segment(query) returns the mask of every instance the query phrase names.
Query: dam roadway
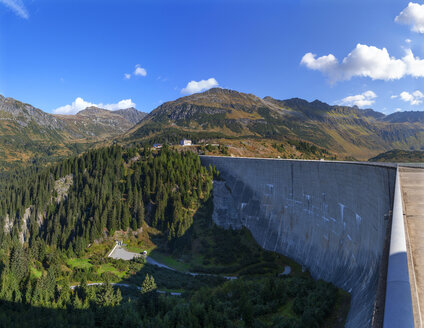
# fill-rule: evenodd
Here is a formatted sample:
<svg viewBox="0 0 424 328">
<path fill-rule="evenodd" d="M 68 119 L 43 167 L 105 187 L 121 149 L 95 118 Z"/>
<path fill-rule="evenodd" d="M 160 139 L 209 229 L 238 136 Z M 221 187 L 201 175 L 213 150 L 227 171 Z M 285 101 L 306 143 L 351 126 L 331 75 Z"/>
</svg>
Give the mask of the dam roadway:
<svg viewBox="0 0 424 328">
<path fill-rule="evenodd" d="M 402 194 L 406 231 L 406 240 L 408 251 L 408 261 L 409 273 L 411 284 L 411 291 L 413 307 L 415 327 L 422 327 L 422 315 L 424 312 L 424 169 L 415 168 L 399 167 L 400 182 Z"/>
<path fill-rule="evenodd" d="M 306 268 L 314 278 L 329 281 L 351 293 L 351 305 L 346 324 L 348 328 L 382 327 L 389 328 L 400 327 L 405 328 L 421 326 L 420 313 L 424 279 L 424 229 L 423 225 L 424 201 L 424 171 L 410 168 L 398 168 L 397 164 L 293 160 L 201 156 L 202 165 L 214 165 L 221 173 L 221 179 L 215 181 L 213 189 L 214 205 L 213 219 L 215 223 L 226 228 L 240 228 L 244 226 L 250 230 L 253 236 L 263 248 L 275 251 L 290 257 Z"/>
</svg>

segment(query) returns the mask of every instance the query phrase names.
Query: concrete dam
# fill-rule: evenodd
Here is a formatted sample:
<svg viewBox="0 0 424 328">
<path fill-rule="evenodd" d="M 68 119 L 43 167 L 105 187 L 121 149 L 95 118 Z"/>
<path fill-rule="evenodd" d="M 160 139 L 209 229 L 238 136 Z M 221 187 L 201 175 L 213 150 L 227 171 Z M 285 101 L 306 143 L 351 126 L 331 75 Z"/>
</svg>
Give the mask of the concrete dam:
<svg viewBox="0 0 424 328">
<path fill-rule="evenodd" d="M 409 240 L 403 228 L 403 210 L 397 165 L 373 164 L 349 162 L 315 161 L 201 156 L 202 165 L 214 165 L 221 173 L 222 180 L 214 182 L 213 192 L 214 200 L 213 220 L 220 226 L 236 228 L 247 227 L 257 241 L 263 248 L 280 253 L 293 259 L 309 271 L 314 278 L 328 281 L 351 293 L 351 306 L 345 327 L 382 327 L 384 319 L 384 327 L 414 327 L 414 318 L 417 326 L 417 304 L 414 305 L 414 316 L 412 310 L 410 275 L 411 277 L 410 261 L 407 257 L 406 246 Z"/>
</svg>

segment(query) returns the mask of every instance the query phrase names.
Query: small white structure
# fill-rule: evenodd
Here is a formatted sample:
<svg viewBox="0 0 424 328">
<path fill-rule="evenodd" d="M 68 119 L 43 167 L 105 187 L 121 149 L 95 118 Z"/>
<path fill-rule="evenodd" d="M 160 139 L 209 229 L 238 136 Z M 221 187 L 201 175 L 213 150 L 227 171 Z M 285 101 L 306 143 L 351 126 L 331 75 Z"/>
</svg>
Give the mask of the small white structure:
<svg viewBox="0 0 424 328">
<path fill-rule="evenodd" d="M 180 141 L 180 145 L 183 146 L 188 146 L 192 145 L 192 141 L 187 139 L 184 139 Z"/>
<path fill-rule="evenodd" d="M 162 144 L 156 143 L 157 144 L 153 144 L 153 148 L 155 149 L 159 149 L 162 148 Z"/>
</svg>

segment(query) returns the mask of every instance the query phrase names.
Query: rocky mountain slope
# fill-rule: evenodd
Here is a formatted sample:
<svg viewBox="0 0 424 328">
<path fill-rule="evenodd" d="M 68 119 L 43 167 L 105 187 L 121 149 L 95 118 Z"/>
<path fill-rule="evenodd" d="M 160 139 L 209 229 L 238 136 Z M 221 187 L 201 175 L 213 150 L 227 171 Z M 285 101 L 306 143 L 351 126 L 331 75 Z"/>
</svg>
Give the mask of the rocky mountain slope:
<svg viewBox="0 0 424 328">
<path fill-rule="evenodd" d="M 406 111 L 404 112 L 397 112 L 384 117 L 384 121 L 394 123 L 402 123 L 406 122 L 415 123 L 419 122 L 420 123 L 424 123 L 424 112 L 420 111 Z"/>
<path fill-rule="evenodd" d="M 134 108 L 135 107 L 130 107 L 130 108 L 113 111 L 113 113 L 115 113 L 126 119 L 128 121 L 132 123 L 133 125 L 139 123 L 147 114 L 148 113 L 141 112 Z"/>
<path fill-rule="evenodd" d="M 338 159 L 353 158 L 364 160 L 393 149 L 408 150 L 424 150 L 424 115 L 420 112 L 405 112 L 392 114 L 387 116 L 371 109 L 362 110 L 356 107 L 332 106 L 317 100 L 310 102 L 297 98 L 280 100 L 270 97 L 260 98 L 254 95 L 225 89 L 216 88 L 204 92 L 180 98 L 163 104 L 147 115 L 132 108 L 112 112 L 101 108 L 90 107 L 74 115 L 52 115 L 34 107 L 11 98 L 0 97 L 0 167 L 9 167 L 16 163 L 45 162 L 83 151 L 97 143 L 115 138 L 123 143 L 145 143 L 162 142 L 177 143 L 182 138 L 190 138 L 197 142 L 218 143 L 227 147 L 217 149 L 218 152 L 240 156 L 264 156 L 298 158 L 333 158 L 337 155 Z"/>
<path fill-rule="evenodd" d="M 0 95 L 0 169 L 9 168 L 24 163 L 51 161 L 87 149 L 94 143 L 121 134 L 129 129 L 146 114 L 133 108 L 112 112 L 99 108 L 91 107 L 82 111 L 75 115 L 54 115 L 46 113 L 39 109 L 11 98 L 6 98 Z"/>
<path fill-rule="evenodd" d="M 189 137 L 195 140 L 205 140 L 250 138 L 282 141 L 290 139 L 304 140 L 346 157 L 354 157 L 358 159 L 367 159 L 389 149 L 424 149 L 424 125 L 419 118 L 398 122 L 383 114 L 369 109 L 363 110 L 356 107 L 340 106 L 331 106 L 317 100 L 310 102 L 297 98 L 282 100 L 266 97 L 262 99 L 254 95 L 230 90 L 215 88 L 202 93 L 192 95 L 162 104 L 148 115 L 138 124 L 125 134 L 122 140 L 126 142 L 149 140 L 174 142 L 183 137 Z"/>
<path fill-rule="evenodd" d="M 112 111 L 92 106 L 79 112 L 75 115 L 53 115 L 58 119 L 65 123 L 67 129 L 71 132 L 73 136 L 81 138 L 94 137 L 105 138 L 121 134 L 127 131 L 142 119 L 146 114 L 140 112 L 133 108 L 116 111 Z"/>
</svg>

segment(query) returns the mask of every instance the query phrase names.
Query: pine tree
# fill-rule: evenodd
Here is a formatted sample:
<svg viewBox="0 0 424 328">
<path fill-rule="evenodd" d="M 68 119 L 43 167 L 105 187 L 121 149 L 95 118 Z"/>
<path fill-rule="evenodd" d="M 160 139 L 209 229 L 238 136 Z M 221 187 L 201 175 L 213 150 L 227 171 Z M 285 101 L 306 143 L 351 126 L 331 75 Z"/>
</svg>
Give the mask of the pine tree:
<svg viewBox="0 0 424 328">
<path fill-rule="evenodd" d="M 141 287 L 141 292 L 142 294 L 146 294 L 152 292 L 157 289 L 157 287 L 153 276 L 151 276 L 148 274 L 147 273 Z"/>
<path fill-rule="evenodd" d="M 122 202 L 122 207 L 121 214 L 122 212 L 121 225 L 121 229 L 125 231 L 129 228 L 130 220 L 130 214 L 127 203 Z"/>
<path fill-rule="evenodd" d="M 142 200 L 140 200 L 139 205 L 137 211 L 137 227 L 139 228 L 143 226 L 144 218 L 144 205 Z"/>
</svg>

